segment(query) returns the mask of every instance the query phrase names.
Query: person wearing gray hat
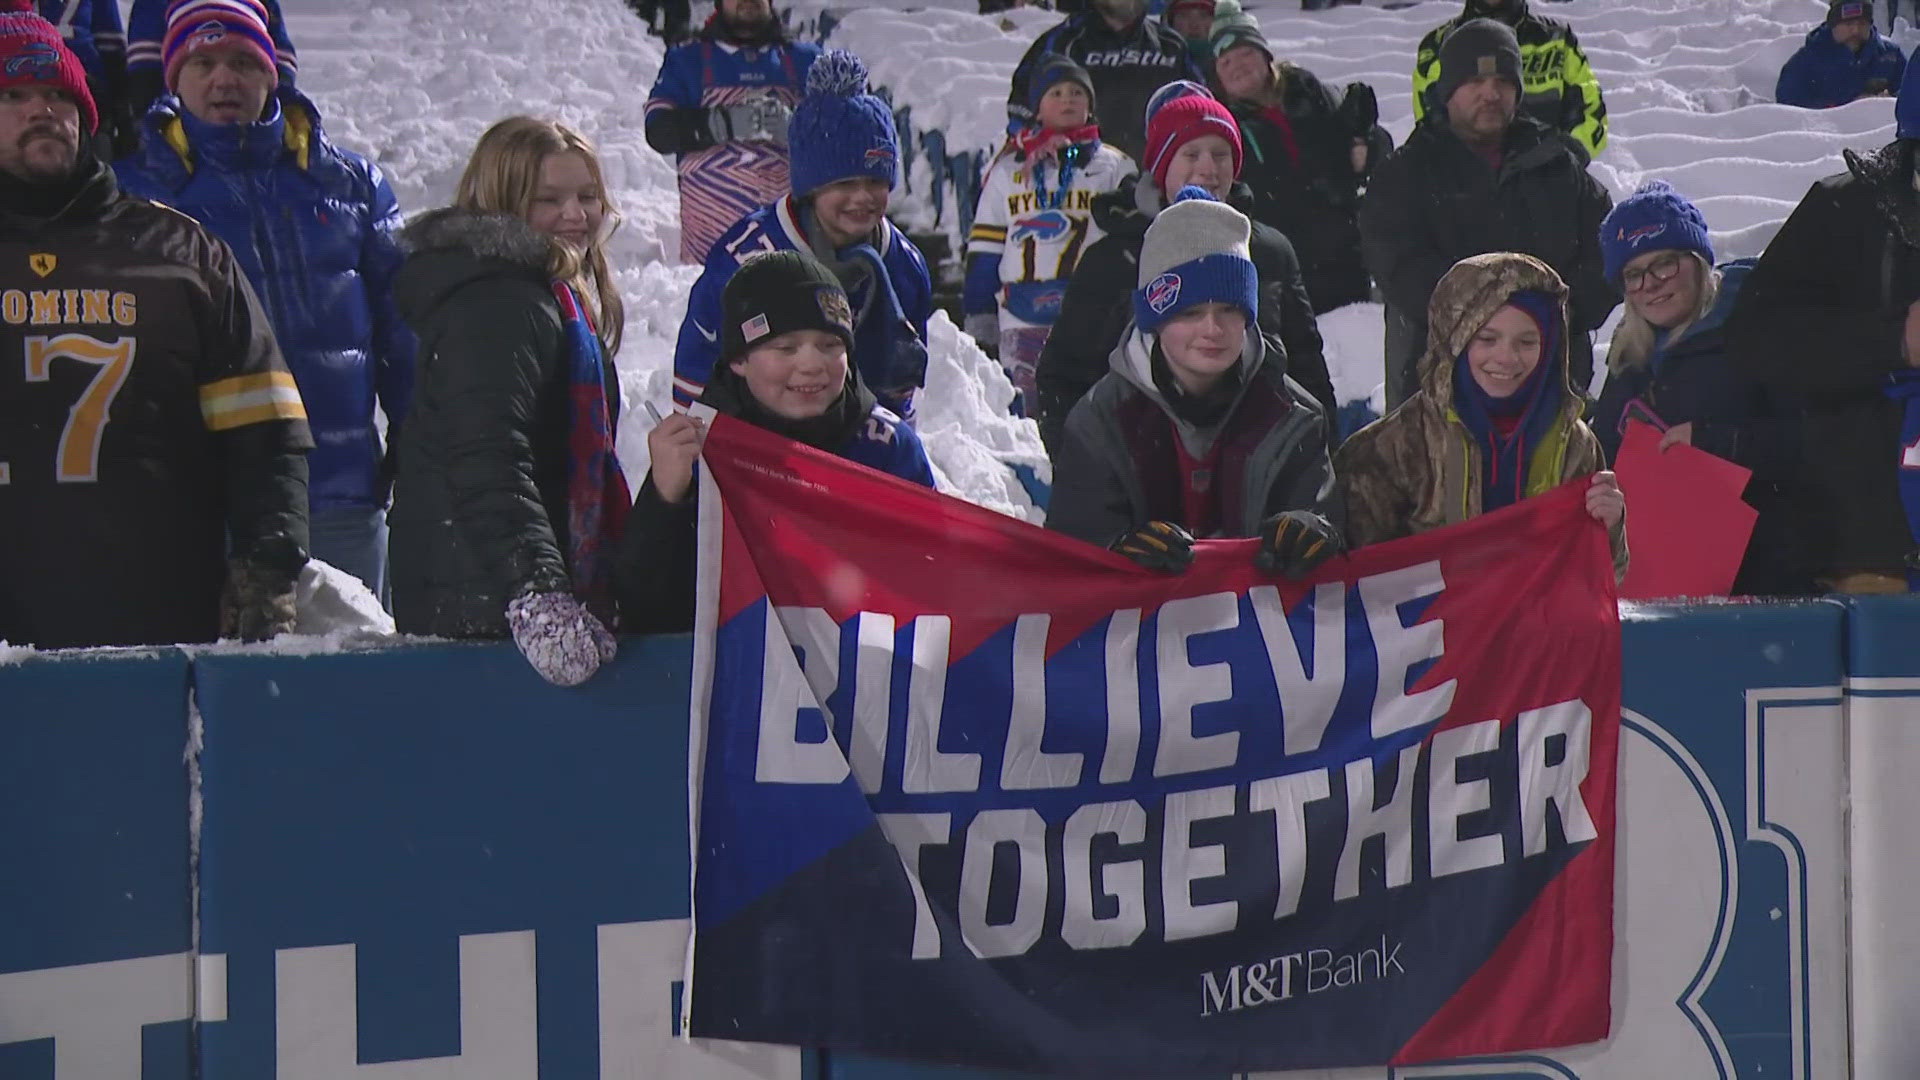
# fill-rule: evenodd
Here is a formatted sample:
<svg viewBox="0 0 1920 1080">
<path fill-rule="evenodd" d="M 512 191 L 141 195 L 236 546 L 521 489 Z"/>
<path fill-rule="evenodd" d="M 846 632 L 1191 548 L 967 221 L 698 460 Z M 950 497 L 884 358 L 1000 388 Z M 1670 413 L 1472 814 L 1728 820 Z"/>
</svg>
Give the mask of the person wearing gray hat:
<svg viewBox="0 0 1920 1080">
<path fill-rule="evenodd" d="M 1258 332 L 1259 283 L 1250 250 L 1251 223 L 1243 214 L 1197 187 L 1185 187 L 1148 228 L 1140 252 L 1131 323 L 1109 358 L 1110 370 L 1072 409 L 1054 459 L 1055 471 L 1047 527 L 1109 548 L 1150 569 L 1178 574 L 1190 563 L 1195 538 L 1258 537 L 1255 562 L 1263 571 L 1301 578 L 1344 548 L 1325 434 L 1327 418 L 1314 398 L 1286 375 L 1286 354 L 1278 341 Z"/>
<path fill-rule="evenodd" d="M 1517 71 L 1525 73 L 1520 106 L 1525 113 L 1575 138 L 1592 157 L 1606 149 L 1608 119 L 1600 85 L 1571 28 L 1561 21 L 1532 13 L 1528 0 L 1467 0 L 1462 14 L 1426 34 L 1418 45 L 1413 81 L 1413 101 L 1416 124 L 1432 112 L 1443 108 L 1448 94 L 1435 86 L 1442 76 L 1444 44 L 1467 24 L 1481 20 L 1493 20 L 1512 30 L 1517 45 Z"/>
<path fill-rule="evenodd" d="M 1606 275 L 1597 229 L 1612 205 L 1606 189 L 1587 173 L 1588 154 L 1576 140 L 1519 111 L 1524 67 L 1513 31 L 1501 22 L 1484 19 L 1463 23 L 1446 42 L 1433 83 L 1436 108 L 1375 171 L 1358 219 L 1365 262 L 1386 299 L 1386 405 L 1391 410 L 1417 390 L 1415 366 L 1427 337 L 1426 312 L 1431 290 L 1448 268 L 1467 256 L 1504 251 L 1533 255 L 1554 269 L 1571 289 L 1569 365 L 1577 391 L 1586 391 L 1594 368 L 1589 332 L 1599 326 L 1621 299 Z"/>
</svg>

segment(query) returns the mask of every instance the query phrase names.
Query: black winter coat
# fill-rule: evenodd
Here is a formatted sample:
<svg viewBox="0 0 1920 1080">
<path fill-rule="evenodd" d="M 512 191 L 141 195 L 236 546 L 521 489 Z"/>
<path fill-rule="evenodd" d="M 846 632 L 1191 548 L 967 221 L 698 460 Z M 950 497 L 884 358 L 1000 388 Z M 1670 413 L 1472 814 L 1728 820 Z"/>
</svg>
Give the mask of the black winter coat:
<svg viewBox="0 0 1920 1080">
<path fill-rule="evenodd" d="M 1758 381 L 1728 354 L 1726 323 L 1735 307 L 1753 263 L 1745 260 L 1721 267 L 1722 281 L 1714 305 L 1677 340 L 1655 350 L 1656 360 L 1610 372 L 1589 422 L 1612 464 L 1617 457 L 1630 404 L 1637 401 L 1668 425 L 1692 424 L 1692 446 L 1753 470 L 1743 497 L 1760 515 L 1732 591 L 1737 595 L 1802 595 L 1813 589 L 1791 492 L 1798 456 L 1799 423 L 1794 403 Z"/>
<path fill-rule="evenodd" d="M 1599 225 L 1613 205 L 1607 191 L 1586 172 L 1587 154 L 1575 141 L 1524 115 L 1517 118 L 1508 132 L 1502 165 L 1497 172 L 1447 127 L 1444 114 L 1434 114 L 1375 170 L 1358 219 L 1366 263 L 1386 299 L 1388 408 L 1393 408 L 1417 388 L 1416 365 L 1427 344 L 1427 302 L 1436 283 L 1457 261 L 1470 255 L 1507 251 L 1530 254 L 1551 266 L 1569 287 L 1569 368 L 1575 387 L 1585 392 L 1594 369 L 1589 332 L 1600 325 L 1621 299 L 1605 276 L 1598 239 Z"/>
<path fill-rule="evenodd" d="M 1083 254 L 1069 282 L 1061 310 L 1037 364 L 1038 421 L 1043 439 L 1050 449 L 1058 446 L 1070 409 L 1109 371 L 1109 358 L 1131 322 L 1139 259 L 1147 228 L 1163 206 L 1153 180 L 1134 178 L 1093 200 L 1092 214 L 1106 234 Z M 1334 393 L 1313 308 L 1293 245 L 1277 230 L 1257 220 L 1252 223 L 1250 251 L 1260 282 L 1258 324 L 1261 332 L 1277 340 L 1282 353 L 1267 360 L 1306 389 L 1331 417 L 1335 410 Z M 1227 201 L 1242 213 L 1250 212 L 1251 194 L 1243 184 L 1235 184 Z"/>
<path fill-rule="evenodd" d="M 1371 283 L 1362 255 L 1358 216 L 1365 175 L 1352 169 L 1351 146 L 1356 137 L 1369 142 L 1369 164 L 1378 164 L 1392 149 L 1391 137 L 1367 116 L 1354 116 L 1340 107 L 1329 88 L 1307 70 L 1282 64 L 1282 105 L 1298 154 L 1297 164 L 1279 127 L 1259 105 L 1235 101 L 1231 108 L 1241 130 L 1245 161 L 1241 178 L 1254 196 L 1250 216 L 1280 231 L 1293 244 L 1316 314 L 1370 299 Z"/>
<path fill-rule="evenodd" d="M 1907 307 L 1920 297 L 1920 201 L 1912 189 L 1915 143 L 1899 141 L 1864 159 L 1847 153 L 1848 171 L 1816 182 L 1774 238 L 1742 291 L 1729 331 L 1732 354 L 1749 374 L 1805 409 L 1799 511 L 1811 545 L 1814 571 L 1824 577 L 1857 570 L 1901 574 L 1916 548 L 1898 491 L 1902 410 L 1882 392 L 1890 373 L 1903 370 L 1902 345 Z"/>
<path fill-rule="evenodd" d="M 1030 80 L 1046 54 L 1066 55 L 1088 71 L 1095 95 L 1095 111 L 1103 141 L 1138 161 L 1143 156 L 1145 141 L 1145 107 L 1153 92 L 1170 82 L 1186 80 L 1202 83 L 1206 81 L 1181 35 L 1154 18 L 1144 17 L 1128 27 L 1115 32 L 1096 11 L 1074 15 L 1042 33 L 1022 57 L 1012 76 L 1006 110 L 1011 120 L 1022 125 L 1035 123 L 1030 97 Z"/>
<path fill-rule="evenodd" d="M 571 583 L 565 559 L 569 416 L 568 383 L 569 355 L 562 318 L 546 269 L 549 241 L 517 218 L 444 208 L 425 214 L 407 227 L 401 240 L 410 252 L 396 279 L 396 299 L 419 339 L 414 406 L 396 440 L 399 464 L 390 523 L 391 580 L 396 624 L 403 633 L 459 637 L 506 637 L 505 605 L 524 592 L 568 591 Z M 621 400 L 611 363 L 606 374 L 609 403 Z"/>
<path fill-rule="evenodd" d="M 307 561 L 309 425 L 266 316 L 228 246 L 188 216 L 120 191 L 112 171 L 89 154 L 66 185 L 29 186 L 0 173 L 0 292 L 6 297 L 0 336 L 0 640 L 45 648 L 209 642 L 219 633 L 219 600 L 230 557 L 293 574 Z"/>
</svg>

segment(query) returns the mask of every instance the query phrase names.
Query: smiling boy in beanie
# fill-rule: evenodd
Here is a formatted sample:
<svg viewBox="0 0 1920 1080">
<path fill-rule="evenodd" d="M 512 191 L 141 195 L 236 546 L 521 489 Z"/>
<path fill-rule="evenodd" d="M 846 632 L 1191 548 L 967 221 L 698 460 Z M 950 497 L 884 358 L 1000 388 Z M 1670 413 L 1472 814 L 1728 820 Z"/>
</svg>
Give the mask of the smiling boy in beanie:
<svg viewBox="0 0 1920 1080">
<path fill-rule="evenodd" d="M 674 400 L 682 408 L 697 399 L 714 370 L 722 315 L 721 292 L 744 260 L 759 251 L 806 251 L 834 271 L 852 302 L 855 328 L 854 365 L 882 404 L 912 423 L 915 395 L 925 382 L 927 324 L 932 312 L 932 283 L 922 254 L 884 215 L 899 168 L 898 136 L 889 104 L 868 91 L 866 66 L 849 51 L 831 50 L 814 63 L 807 78 L 807 91 L 788 124 L 791 194 L 742 218 L 715 242 L 691 293 L 675 350 Z"/>
<path fill-rule="evenodd" d="M 1259 537 L 1256 562 L 1263 570 L 1302 578 L 1342 548 L 1322 411 L 1311 395 L 1285 375 L 1285 351 L 1257 331 L 1259 280 L 1249 252 L 1250 221 L 1200 188 L 1188 187 L 1151 224 L 1141 250 L 1130 326 L 1110 357 L 1110 372 L 1072 409 L 1057 451 L 1047 527 L 1114 550 L 1150 569 L 1178 573 L 1190 563 L 1195 538 Z"/>
<path fill-rule="evenodd" d="M 1900 86 L 1907 59 L 1897 44 L 1881 36 L 1874 22 L 1874 7 L 1871 0 L 1834 0 L 1823 23 L 1809 32 L 1802 47 L 1784 64 L 1776 84 L 1776 102 L 1814 110 L 1839 106 L 1864 97 L 1887 96 Z"/>
<path fill-rule="evenodd" d="M 1035 405 L 1035 368 L 1081 254 L 1105 234 L 1091 213 L 1094 196 L 1113 190 L 1136 170 L 1131 160 L 1102 141 L 1094 112 L 1095 100 L 1087 71 L 1066 57 L 1056 56 L 1045 61 L 1033 81 L 1034 109 L 1040 125 L 1018 133 L 988 167 L 968 241 L 964 302 L 966 331 L 997 357 L 1019 393 L 1020 408 L 1029 412 Z"/>
</svg>

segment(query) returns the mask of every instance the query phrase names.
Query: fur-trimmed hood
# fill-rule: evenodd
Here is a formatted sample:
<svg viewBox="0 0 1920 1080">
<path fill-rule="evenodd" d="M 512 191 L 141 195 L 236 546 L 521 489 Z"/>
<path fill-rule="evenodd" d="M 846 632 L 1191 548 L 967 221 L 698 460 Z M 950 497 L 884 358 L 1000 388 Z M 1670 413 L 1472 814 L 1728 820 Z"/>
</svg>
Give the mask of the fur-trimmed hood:
<svg viewBox="0 0 1920 1080">
<path fill-rule="evenodd" d="M 399 239 L 407 257 L 395 280 L 396 298 L 403 316 L 417 324 L 463 287 L 476 281 L 494 278 L 524 279 L 543 286 L 548 282 L 547 268 L 552 241 L 518 217 L 448 207 L 425 212 L 405 226 Z"/>
</svg>

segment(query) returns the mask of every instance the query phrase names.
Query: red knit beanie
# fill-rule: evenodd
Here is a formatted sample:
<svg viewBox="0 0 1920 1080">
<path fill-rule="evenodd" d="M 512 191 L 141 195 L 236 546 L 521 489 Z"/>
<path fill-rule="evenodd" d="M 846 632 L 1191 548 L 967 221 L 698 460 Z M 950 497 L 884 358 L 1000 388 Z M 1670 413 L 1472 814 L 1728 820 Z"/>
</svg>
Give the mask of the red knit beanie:
<svg viewBox="0 0 1920 1080">
<path fill-rule="evenodd" d="M 1197 138 L 1213 135 L 1226 139 L 1232 150 L 1234 179 L 1239 177 L 1243 163 L 1243 147 L 1237 123 L 1224 105 L 1210 96 L 1193 94 L 1168 100 L 1148 116 L 1145 163 L 1157 186 L 1164 192 L 1169 167 L 1181 147 Z"/>
<path fill-rule="evenodd" d="M 0 13 L 0 89 L 34 85 L 49 85 L 67 93 L 77 104 L 86 133 L 92 135 L 98 128 L 98 114 L 81 62 L 62 40 L 58 30 L 38 14 Z"/>
</svg>

